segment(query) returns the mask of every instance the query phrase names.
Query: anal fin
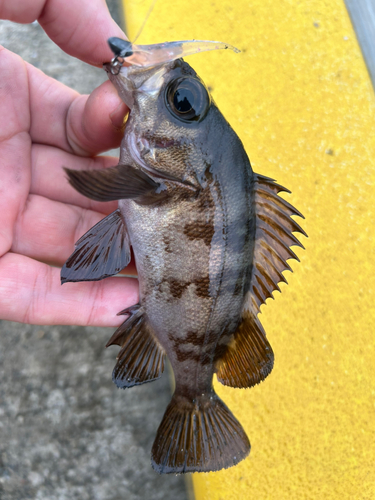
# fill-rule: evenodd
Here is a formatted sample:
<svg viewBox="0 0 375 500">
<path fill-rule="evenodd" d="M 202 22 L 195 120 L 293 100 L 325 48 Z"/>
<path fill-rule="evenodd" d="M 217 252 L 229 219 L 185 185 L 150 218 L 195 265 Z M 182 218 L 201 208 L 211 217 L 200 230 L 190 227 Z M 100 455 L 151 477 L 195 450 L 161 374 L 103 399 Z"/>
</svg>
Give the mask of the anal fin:
<svg viewBox="0 0 375 500">
<path fill-rule="evenodd" d="M 234 340 L 228 345 L 224 354 L 218 362 L 217 378 L 222 384 L 236 388 L 246 388 L 251 387 L 265 379 L 272 370 L 274 361 L 274 355 L 262 326 L 259 321 L 254 315 L 250 314 L 244 318 L 234 335 Z"/>
<path fill-rule="evenodd" d="M 133 306 L 127 310 L 121 312 L 130 314 L 123 324 L 117 329 L 106 346 L 115 344 L 120 345 L 121 349 L 118 355 L 116 364 L 112 376 L 113 382 L 120 388 L 128 388 L 158 379 L 161 375 L 164 369 L 164 352 L 153 336 L 148 327 L 146 319 L 141 306 Z"/>
<path fill-rule="evenodd" d="M 130 261 L 131 257 L 129 239 L 126 227 L 119 210 L 116 210 L 94 226 L 77 241 L 75 250 L 65 263 L 61 271 L 61 283 L 84 281 L 96 281 L 116 274 L 126 267 Z"/>
</svg>

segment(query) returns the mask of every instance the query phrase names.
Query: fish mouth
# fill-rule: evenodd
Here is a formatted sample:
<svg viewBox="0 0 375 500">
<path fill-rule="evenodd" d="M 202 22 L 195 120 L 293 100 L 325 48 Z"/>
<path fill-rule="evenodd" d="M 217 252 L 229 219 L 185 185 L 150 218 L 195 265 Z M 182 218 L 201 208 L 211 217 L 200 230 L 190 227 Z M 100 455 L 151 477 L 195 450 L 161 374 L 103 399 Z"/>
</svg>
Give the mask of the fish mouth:
<svg viewBox="0 0 375 500">
<path fill-rule="evenodd" d="M 200 52 L 222 49 L 230 49 L 237 53 L 240 52 L 236 47 L 222 42 L 202 40 L 192 40 L 169 42 L 150 45 L 135 45 L 128 41 L 116 37 L 108 38 L 108 43 L 114 54 L 114 58 L 108 63 L 104 63 L 104 68 L 108 74 L 109 78 L 116 87 L 120 95 L 131 110 L 134 100 L 131 94 L 135 89 L 152 95 L 156 94 L 160 89 L 164 75 L 170 64 L 177 59 Z"/>
<path fill-rule="evenodd" d="M 150 95 L 151 96 L 155 96 L 159 93 L 164 81 L 164 75 L 169 71 L 170 64 L 159 65 L 155 67 L 146 68 L 126 65 L 115 65 L 116 61 L 113 60 L 109 63 L 105 63 L 104 68 L 107 73 L 110 80 L 116 88 L 120 96 L 127 106 L 131 109 L 134 103 L 134 93 L 135 91 Z"/>
<path fill-rule="evenodd" d="M 113 65 L 112 60 L 111 62 L 105 63 L 103 65 L 103 69 L 109 74 L 114 74 L 113 71 Z"/>
</svg>

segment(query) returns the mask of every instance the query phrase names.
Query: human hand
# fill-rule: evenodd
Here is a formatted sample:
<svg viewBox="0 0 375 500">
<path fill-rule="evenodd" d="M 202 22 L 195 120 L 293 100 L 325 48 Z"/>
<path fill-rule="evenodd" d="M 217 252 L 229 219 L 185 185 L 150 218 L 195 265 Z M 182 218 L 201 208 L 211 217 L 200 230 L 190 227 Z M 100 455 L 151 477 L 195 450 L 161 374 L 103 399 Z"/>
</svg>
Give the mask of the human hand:
<svg viewBox="0 0 375 500">
<path fill-rule="evenodd" d="M 75 241 L 105 215 L 116 209 L 116 203 L 100 203 L 89 200 L 78 194 L 67 182 L 62 167 L 80 169 L 109 167 L 118 163 L 114 158 L 93 156 L 100 152 L 118 146 L 121 140 L 123 118 L 127 111 L 110 82 L 104 83 L 89 96 L 83 96 L 47 76 L 12 53 L 0 47 L 0 318 L 9 320 L 40 324 L 64 324 L 116 326 L 122 321 L 115 313 L 137 302 L 138 288 L 136 280 L 125 278 L 110 278 L 100 282 L 70 283 L 60 286 L 60 270 L 48 264 L 61 266 L 73 250 Z M 111 18 L 103 0 L 42 0 L 30 2 L 19 0 L 11 2 L 0 0 L 0 18 L 21 22 L 31 22 L 37 19 L 50 37 L 67 53 L 98 66 L 113 57 L 106 41 L 110 36 L 125 36 Z"/>
</svg>

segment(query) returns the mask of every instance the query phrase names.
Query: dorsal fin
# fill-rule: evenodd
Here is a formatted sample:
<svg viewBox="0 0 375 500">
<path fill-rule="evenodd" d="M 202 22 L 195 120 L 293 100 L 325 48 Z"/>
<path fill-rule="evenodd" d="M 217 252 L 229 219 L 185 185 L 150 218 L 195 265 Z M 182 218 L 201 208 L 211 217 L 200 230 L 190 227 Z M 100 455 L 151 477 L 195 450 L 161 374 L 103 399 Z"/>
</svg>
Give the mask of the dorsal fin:
<svg viewBox="0 0 375 500">
<path fill-rule="evenodd" d="M 273 353 L 262 326 L 257 317 L 260 307 L 267 298 L 271 297 L 275 289 L 279 290 L 278 283 L 282 281 L 287 282 L 281 272 L 291 269 L 286 261 L 291 258 L 299 260 L 295 253 L 289 247 L 293 245 L 304 247 L 292 233 L 299 232 L 307 236 L 303 230 L 290 216 L 295 215 L 303 217 L 296 209 L 278 195 L 279 192 L 288 190 L 277 184 L 271 179 L 254 173 L 255 192 L 256 222 L 255 243 L 250 287 L 245 298 L 242 314 L 242 321 L 234 335 L 233 339 L 220 359 L 217 364 L 217 376 L 219 381 L 225 385 L 242 388 L 250 387 L 263 380 L 271 371 L 273 367 Z"/>
<path fill-rule="evenodd" d="M 294 245 L 304 248 L 301 242 L 292 233 L 297 232 L 307 236 L 305 232 L 291 216 L 296 215 L 303 218 L 302 214 L 277 194 L 282 191 L 291 192 L 271 179 L 254 173 L 255 183 L 256 229 L 254 254 L 250 287 L 244 305 L 244 313 L 248 311 L 255 316 L 259 313 L 260 307 L 268 297 L 272 297 L 273 290 L 279 290 L 278 283 L 282 281 L 287 282 L 281 272 L 291 269 L 286 261 L 291 258 L 299 260 L 297 256 L 289 247 Z"/>
<path fill-rule="evenodd" d="M 259 383 L 266 378 L 272 370 L 274 361 L 274 355 L 271 347 L 267 339 L 263 328 L 259 321 L 254 315 L 250 314 L 245 317 L 234 334 L 232 341 L 227 347 L 225 353 L 219 360 L 217 364 L 217 378 L 223 384 L 231 387 L 242 388 L 247 388 Z"/>
</svg>

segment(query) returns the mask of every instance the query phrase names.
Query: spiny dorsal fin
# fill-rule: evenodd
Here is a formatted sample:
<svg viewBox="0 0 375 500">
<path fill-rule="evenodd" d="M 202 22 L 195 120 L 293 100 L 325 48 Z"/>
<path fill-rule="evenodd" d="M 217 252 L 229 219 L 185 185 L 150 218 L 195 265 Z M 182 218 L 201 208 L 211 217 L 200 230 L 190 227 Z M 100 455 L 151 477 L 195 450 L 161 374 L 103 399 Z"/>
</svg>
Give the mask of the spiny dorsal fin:
<svg viewBox="0 0 375 500">
<path fill-rule="evenodd" d="M 116 210 L 94 226 L 77 241 L 75 250 L 65 263 L 61 271 L 61 283 L 84 281 L 96 281 L 116 274 L 126 267 L 130 261 L 131 257 L 129 239 L 126 227 L 119 210 Z"/>
<path fill-rule="evenodd" d="M 227 347 L 225 353 L 219 361 L 217 375 L 218 380 L 223 384 L 231 387 L 240 388 L 248 388 L 264 380 L 273 368 L 274 356 L 272 349 L 267 339 L 262 326 L 259 321 L 254 315 L 251 314 L 245 317 L 235 333 L 232 341 Z"/>
<path fill-rule="evenodd" d="M 256 216 L 256 223 L 255 242 L 252 271 L 250 286 L 244 301 L 242 322 L 235 333 L 232 341 L 228 346 L 224 354 L 218 362 L 217 373 L 218 380 L 225 385 L 240 388 L 250 387 L 265 379 L 273 368 L 274 356 L 262 326 L 257 318 L 260 307 L 272 294 L 275 290 L 279 290 L 278 283 L 287 281 L 281 272 L 291 269 L 286 260 L 292 258 L 299 260 L 297 256 L 289 247 L 295 245 L 304 247 L 292 233 L 297 232 L 306 235 L 302 228 L 291 218 L 292 214 L 303 217 L 301 213 L 277 194 L 288 190 L 277 184 L 271 179 L 254 173 Z"/>
<path fill-rule="evenodd" d="M 117 362 L 113 371 L 112 379 L 119 388 L 127 388 L 138 385 L 158 379 L 161 375 L 164 369 L 164 352 L 149 330 L 143 309 L 138 305 L 121 312 L 120 314 L 130 314 L 123 324 L 117 329 L 106 346 L 117 344 L 122 347 L 117 358 Z"/>
<path fill-rule="evenodd" d="M 292 214 L 303 217 L 301 213 L 277 194 L 282 191 L 290 192 L 276 183 L 271 179 L 258 174 L 254 174 L 255 182 L 256 228 L 252 274 L 249 291 L 245 300 L 244 311 L 252 313 L 255 317 L 259 313 L 260 307 L 268 297 L 272 297 L 273 290 L 279 290 L 278 283 L 282 281 L 287 282 L 281 272 L 291 269 L 286 260 L 292 258 L 298 260 L 297 255 L 289 248 L 294 245 L 304 248 L 301 242 L 292 233 L 298 232 L 307 236 L 303 229 L 291 218 Z"/>
</svg>

